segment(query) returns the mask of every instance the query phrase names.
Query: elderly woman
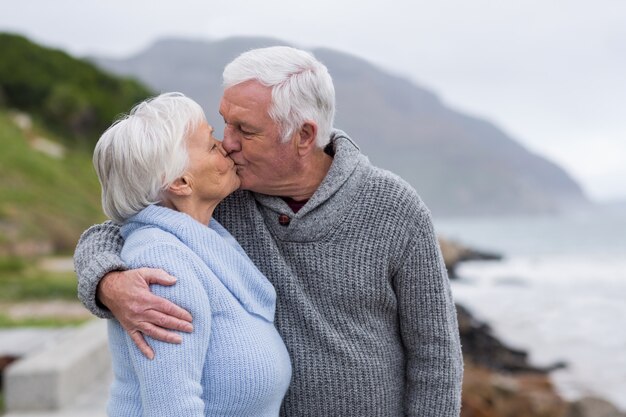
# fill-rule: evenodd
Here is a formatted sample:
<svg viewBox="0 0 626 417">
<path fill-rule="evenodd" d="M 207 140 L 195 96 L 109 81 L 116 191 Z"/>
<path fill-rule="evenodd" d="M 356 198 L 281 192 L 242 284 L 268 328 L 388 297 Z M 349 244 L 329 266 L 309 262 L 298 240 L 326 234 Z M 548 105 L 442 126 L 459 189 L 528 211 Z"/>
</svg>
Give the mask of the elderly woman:
<svg viewBox="0 0 626 417">
<path fill-rule="evenodd" d="M 276 416 L 292 375 L 287 351 L 273 324 L 276 295 L 273 286 L 256 268 L 233 237 L 211 215 L 220 201 L 240 186 L 232 160 L 226 154 L 198 104 L 181 94 L 168 93 L 139 104 L 127 116 L 113 124 L 102 136 L 96 146 L 93 160 L 102 188 L 103 211 L 114 221 L 122 224 L 121 233 L 125 240 L 121 257 L 130 268 L 149 267 L 163 269 L 178 279 L 174 286 L 151 288 L 154 292 L 180 305 L 192 314 L 194 330 L 191 334 L 182 334 L 182 345 L 151 341 L 159 354 L 152 360 L 145 358 L 116 319 L 109 322 L 109 336 L 114 376 L 108 408 L 109 416 Z"/>
</svg>

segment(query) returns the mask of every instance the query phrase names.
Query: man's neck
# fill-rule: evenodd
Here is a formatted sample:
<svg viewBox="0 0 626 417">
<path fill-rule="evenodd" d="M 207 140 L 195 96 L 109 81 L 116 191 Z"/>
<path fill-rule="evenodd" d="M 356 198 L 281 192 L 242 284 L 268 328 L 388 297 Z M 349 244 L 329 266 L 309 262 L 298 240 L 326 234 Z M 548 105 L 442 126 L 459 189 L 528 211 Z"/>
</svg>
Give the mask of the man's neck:
<svg viewBox="0 0 626 417">
<path fill-rule="evenodd" d="M 299 176 L 294 182 L 294 186 L 287 190 L 282 196 L 290 198 L 297 201 L 307 200 L 311 198 L 326 176 L 334 159 L 320 148 L 306 163 L 299 172 Z"/>
<path fill-rule="evenodd" d="M 285 197 L 281 197 L 287 204 L 289 206 L 293 213 L 298 213 L 299 210 L 306 205 L 306 204 L 309 200 L 308 199 L 304 200 L 297 201 L 292 199 L 293 198 Z"/>
</svg>

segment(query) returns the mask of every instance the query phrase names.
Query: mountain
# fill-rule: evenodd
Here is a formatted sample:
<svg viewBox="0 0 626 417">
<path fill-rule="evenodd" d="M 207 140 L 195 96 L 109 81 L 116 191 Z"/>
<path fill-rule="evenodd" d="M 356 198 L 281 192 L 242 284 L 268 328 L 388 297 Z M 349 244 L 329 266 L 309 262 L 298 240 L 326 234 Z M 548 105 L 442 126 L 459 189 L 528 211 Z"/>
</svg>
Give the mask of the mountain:
<svg viewBox="0 0 626 417">
<path fill-rule="evenodd" d="M 540 156 L 530 152 L 492 123 L 449 109 L 436 95 L 404 78 L 390 74 L 360 58 L 329 49 L 313 49 L 315 56 L 326 64 L 334 80 L 337 98 L 336 126 L 350 134 L 373 163 L 397 173 L 413 185 L 436 216 L 528 214 L 559 212 L 575 206 L 587 205 L 588 201 L 577 183 L 560 167 Z M 114 73 L 136 77 L 157 91 L 181 91 L 198 101 L 206 111 L 209 120 L 219 133 L 223 125 L 217 111 L 222 90 L 221 73 L 224 66 L 241 52 L 254 48 L 288 43 L 276 39 L 240 37 L 214 41 L 200 40 L 166 39 L 131 57 L 123 59 L 90 58 L 98 65 Z"/>
</svg>

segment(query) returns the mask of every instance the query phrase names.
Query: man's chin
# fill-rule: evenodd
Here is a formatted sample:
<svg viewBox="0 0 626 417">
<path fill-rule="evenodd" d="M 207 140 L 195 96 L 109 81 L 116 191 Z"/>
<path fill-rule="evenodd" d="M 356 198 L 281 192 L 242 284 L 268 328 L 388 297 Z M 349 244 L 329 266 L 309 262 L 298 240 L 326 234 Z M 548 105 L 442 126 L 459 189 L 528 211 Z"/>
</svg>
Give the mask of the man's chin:
<svg viewBox="0 0 626 417">
<path fill-rule="evenodd" d="M 240 181 L 239 190 L 244 190 L 264 194 L 263 189 L 264 191 L 264 189 L 258 181 L 253 181 L 247 180 L 244 178 Z"/>
<path fill-rule="evenodd" d="M 241 190 L 247 190 L 251 191 L 249 182 L 244 178 L 238 175 L 240 180 L 239 186 L 238 189 Z"/>
</svg>

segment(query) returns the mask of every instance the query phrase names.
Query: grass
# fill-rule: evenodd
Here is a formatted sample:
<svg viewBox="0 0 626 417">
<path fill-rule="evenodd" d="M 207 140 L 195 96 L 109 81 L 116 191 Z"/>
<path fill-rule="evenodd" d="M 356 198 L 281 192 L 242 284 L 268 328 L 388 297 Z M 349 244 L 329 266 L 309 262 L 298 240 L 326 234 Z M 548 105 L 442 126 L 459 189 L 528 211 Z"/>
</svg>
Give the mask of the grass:
<svg viewBox="0 0 626 417">
<path fill-rule="evenodd" d="M 0 143 L 2 147 L 0 154 L 0 246 L 5 246 L 20 242 L 49 242 L 55 252 L 71 252 L 81 232 L 89 226 L 103 219 L 100 204 L 100 187 L 91 162 L 91 153 L 79 149 L 67 148 L 64 159 L 56 159 L 35 150 L 29 144 L 34 137 L 45 137 L 57 143 L 63 142 L 36 123 L 29 132 L 21 131 L 12 121 L 8 113 L 0 108 Z"/>
<path fill-rule="evenodd" d="M 40 269 L 35 261 L 12 257 L 0 258 L 0 328 L 29 327 L 50 327 L 71 326 L 83 323 L 88 317 L 78 317 L 63 309 L 64 304 L 51 311 L 48 305 L 45 313 L 37 312 L 38 308 L 33 309 L 32 314 L 27 308 L 28 313 L 15 316 L 9 313 L 10 307 L 24 303 L 33 303 L 37 306 L 55 301 L 63 301 L 71 304 L 77 302 L 76 291 L 76 278 L 73 272 L 53 272 Z"/>
<path fill-rule="evenodd" d="M 34 261 L 29 261 L 19 258 L 0 258 L 0 301 L 7 301 L 11 302 L 41 300 L 76 300 L 76 279 L 73 272 L 57 272 L 43 271 L 36 266 Z"/>
<path fill-rule="evenodd" d="M 100 222 L 103 218 L 100 206 L 100 187 L 91 162 L 91 152 L 73 147 L 66 147 L 65 157 L 57 159 L 34 149 L 30 145 L 35 138 L 44 137 L 62 145 L 63 140 L 52 133 L 35 117 L 31 128 L 21 130 L 13 120 L 12 112 L 0 106 L 0 231 L 0 304 L 8 305 L 25 302 L 45 303 L 56 300 L 76 302 L 76 279 L 73 272 L 57 272 L 42 270 L 33 256 L 51 251 L 57 254 L 71 254 L 82 231 L 92 224 Z M 49 317 L 52 313 L 47 313 L 45 318 L 34 310 L 31 317 L 15 317 L 0 306 L 0 327 L 31 326 L 47 326 L 75 324 L 78 319 L 65 317 L 61 308 L 57 318 Z M 6 255 L 19 253 L 21 257 Z"/>
<path fill-rule="evenodd" d="M 30 327 L 51 328 L 71 326 L 77 326 L 85 322 L 90 319 L 84 318 L 47 317 L 28 317 L 16 319 L 4 314 L 0 313 L 0 328 L 5 329 L 23 327 Z"/>
</svg>

